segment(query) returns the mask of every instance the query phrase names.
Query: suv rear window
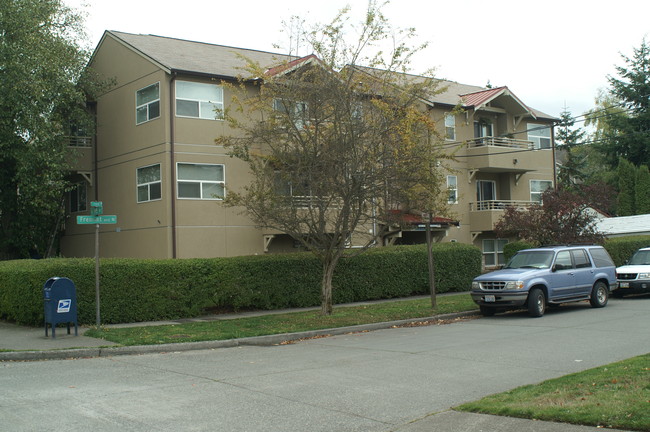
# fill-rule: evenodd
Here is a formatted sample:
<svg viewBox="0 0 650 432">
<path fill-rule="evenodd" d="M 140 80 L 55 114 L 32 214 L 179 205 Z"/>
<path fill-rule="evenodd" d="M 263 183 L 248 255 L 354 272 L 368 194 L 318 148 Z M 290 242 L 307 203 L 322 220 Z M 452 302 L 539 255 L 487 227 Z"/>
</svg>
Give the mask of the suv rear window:
<svg viewBox="0 0 650 432">
<path fill-rule="evenodd" d="M 592 248 L 594 249 L 589 249 L 594 261 L 595 266 L 601 268 L 599 267 L 604 267 L 615 266 L 615 265 L 609 255 L 604 249 L 600 248 Z"/>
<path fill-rule="evenodd" d="M 572 250 L 571 253 L 573 257 L 575 264 L 575 268 L 591 268 L 591 263 L 587 254 L 585 250 L 580 249 L 578 250 Z"/>
</svg>

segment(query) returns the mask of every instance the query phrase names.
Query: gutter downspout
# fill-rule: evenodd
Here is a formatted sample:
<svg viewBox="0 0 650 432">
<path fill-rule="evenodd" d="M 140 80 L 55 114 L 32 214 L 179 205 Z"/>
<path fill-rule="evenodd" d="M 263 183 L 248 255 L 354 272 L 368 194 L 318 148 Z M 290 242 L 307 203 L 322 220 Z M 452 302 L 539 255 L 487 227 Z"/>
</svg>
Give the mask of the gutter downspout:
<svg viewBox="0 0 650 432">
<path fill-rule="evenodd" d="M 172 257 L 173 259 L 177 258 L 176 219 L 176 187 L 175 164 L 175 103 L 175 81 L 177 76 L 176 72 L 171 72 L 170 88 L 169 93 L 170 101 L 169 105 L 170 111 L 170 185 L 171 196 L 170 198 L 171 208 L 171 219 L 172 253 Z"/>
</svg>

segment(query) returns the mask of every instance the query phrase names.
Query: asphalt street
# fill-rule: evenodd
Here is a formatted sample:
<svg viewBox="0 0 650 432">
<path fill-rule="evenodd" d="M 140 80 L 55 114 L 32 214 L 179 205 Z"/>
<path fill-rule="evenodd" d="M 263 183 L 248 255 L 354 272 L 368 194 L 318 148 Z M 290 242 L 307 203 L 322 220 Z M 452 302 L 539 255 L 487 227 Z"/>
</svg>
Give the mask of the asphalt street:
<svg viewBox="0 0 650 432">
<path fill-rule="evenodd" d="M 513 313 L 443 325 L 397 328 L 308 339 L 285 345 L 252 346 L 81 359 L 0 363 L 0 430 L 15 431 L 333 431 L 422 432 L 426 431 L 507 432 L 595 431 L 603 429 L 453 412 L 452 407 L 496 393 L 650 352 L 650 296 L 612 300 L 605 309 L 592 309 L 586 302 L 550 309 L 543 318 L 530 318 L 524 313 Z"/>
</svg>

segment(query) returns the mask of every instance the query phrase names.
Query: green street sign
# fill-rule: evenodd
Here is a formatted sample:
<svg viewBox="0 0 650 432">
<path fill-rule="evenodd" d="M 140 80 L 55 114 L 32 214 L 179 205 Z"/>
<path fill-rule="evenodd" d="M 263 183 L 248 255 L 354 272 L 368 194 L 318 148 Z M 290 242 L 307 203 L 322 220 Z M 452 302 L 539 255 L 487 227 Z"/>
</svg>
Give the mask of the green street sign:
<svg viewBox="0 0 650 432">
<path fill-rule="evenodd" d="M 92 216 L 98 216 L 103 214 L 103 202 L 99 201 L 91 201 L 90 205 L 91 207 L 90 211 Z"/>
<path fill-rule="evenodd" d="M 77 224 L 117 224 L 117 215 L 102 215 L 100 216 L 77 216 Z"/>
</svg>

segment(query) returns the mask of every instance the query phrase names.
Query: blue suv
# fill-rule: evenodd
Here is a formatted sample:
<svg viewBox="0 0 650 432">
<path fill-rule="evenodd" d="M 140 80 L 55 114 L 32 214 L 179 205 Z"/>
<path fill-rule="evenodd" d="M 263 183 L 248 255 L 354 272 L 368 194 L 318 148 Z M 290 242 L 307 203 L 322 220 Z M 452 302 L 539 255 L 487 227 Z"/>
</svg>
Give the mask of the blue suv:
<svg viewBox="0 0 650 432">
<path fill-rule="evenodd" d="M 520 308 L 527 308 L 530 315 L 534 317 L 541 317 L 545 312 L 547 305 L 588 300 L 593 307 L 605 307 L 608 301 L 610 290 L 616 287 L 616 267 L 606 250 L 600 246 L 552 246 L 519 251 L 503 269 L 481 275 L 473 280 L 471 294 L 473 301 L 478 304 L 483 315 L 490 316 L 500 310 Z"/>
</svg>

